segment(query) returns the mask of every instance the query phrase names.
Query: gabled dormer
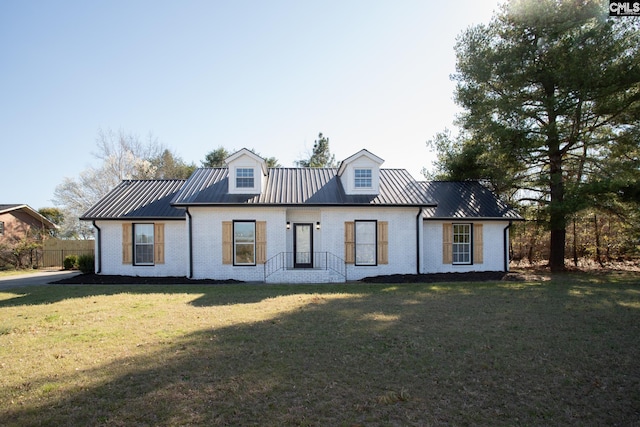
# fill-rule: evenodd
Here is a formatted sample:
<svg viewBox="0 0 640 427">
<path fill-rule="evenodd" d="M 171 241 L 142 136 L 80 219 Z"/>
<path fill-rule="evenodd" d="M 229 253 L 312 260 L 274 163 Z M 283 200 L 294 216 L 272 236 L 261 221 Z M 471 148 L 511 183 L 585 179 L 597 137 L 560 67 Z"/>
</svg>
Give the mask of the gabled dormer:
<svg viewBox="0 0 640 427">
<path fill-rule="evenodd" d="M 265 160 L 259 156 L 247 149 L 243 149 L 228 157 L 225 161 L 228 168 L 228 190 L 229 194 L 261 194 L 266 184 L 266 178 L 268 174 L 268 168 Z"/>
<path fill-rule="evenodd" d="M 338 174 L 344 190 L 347 195 L 375 195 L 379 194 L 380 171 L 380 167 L 384 160 L 364 149 L 342 161 L 338 170 Z"/>
</svg>

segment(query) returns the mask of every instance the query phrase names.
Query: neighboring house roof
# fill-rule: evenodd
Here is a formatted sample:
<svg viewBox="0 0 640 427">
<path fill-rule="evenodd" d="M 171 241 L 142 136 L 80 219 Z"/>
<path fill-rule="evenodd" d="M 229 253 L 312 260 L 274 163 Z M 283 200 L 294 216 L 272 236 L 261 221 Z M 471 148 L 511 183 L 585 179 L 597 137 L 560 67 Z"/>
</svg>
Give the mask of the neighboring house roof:
<svg viewBox="0 0 640 427">
<path fill-rule="evenodd" d="M 0 214 L 6 213 L 15 210 L 28 205 L 20 204 L 0 204 Z"/>
<path fill-rule="evenodd" d="M 185 219 L 185 210 L 171 205 L 171 201 L 178 191 L 184 185 L 185 180 L 127 180 L 123 181 L 84 214 L 80 219 L 84 220 L 103 219 L 124 219 L 128 218 L 143 219 Z"/>
<path fill-rule="evenodd" d="M 433 199 L 426 196 L 420 184 L 404 169 L 380 169 L 380 190 L 378 195 L 346 195 L 338 177 L 336 168 L 270 168 L 265 189 L 259 194 L 228 194 L 228 168 L 202 168 L 195 171 L 175 197 L 172 203 L 179 206 L 202 205 L 237 205 L 241 204 L 270 205 L 322 205 L 329 206 L 336 205 L 359 206 L 365 205 L 410 206 L 428 206 L 435 205 Z"/>
<path fill-rule="evenodd" d="M 423 209 L 425 219 L 475 219 L 479 218 L 486 219 L 493 219 L 524 220 L 518 212 L 500 200 L 487 188 L 479 182 L 475 181 L 432 181 L 421 183 L 428 196 L 438 202 L 437 206 Z"/>
<path fill-rule="evenodd" d="M 0 204 L 0 214 L 2 214 L 20 210 L 26 213 L 34 218 L 43 225 L 46 229 L 53 229 L 58 228 L 58 226 L 29 206 L 25 204 Z"/>
</svg>

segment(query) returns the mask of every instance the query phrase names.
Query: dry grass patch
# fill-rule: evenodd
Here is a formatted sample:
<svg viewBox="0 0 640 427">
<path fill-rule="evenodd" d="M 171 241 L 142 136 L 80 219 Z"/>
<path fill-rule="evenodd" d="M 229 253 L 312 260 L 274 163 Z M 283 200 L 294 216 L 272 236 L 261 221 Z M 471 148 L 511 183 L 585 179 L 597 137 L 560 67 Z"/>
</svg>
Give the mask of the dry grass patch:
<svg viewBox="0 0 640 427">
<path fill-rule="evenodd" d="M 637 275 L 561 275 L 544 282 L 384 285 L 363 284 L 303 286 L 230 285 L 220 286 L 45 286 L 0 293 L 0 424 L 7 425 L 451 425 L 469 424 L 514 425 L 637 424 L 640 420 L 640 350 L 640 288 Z"/>
</svg>

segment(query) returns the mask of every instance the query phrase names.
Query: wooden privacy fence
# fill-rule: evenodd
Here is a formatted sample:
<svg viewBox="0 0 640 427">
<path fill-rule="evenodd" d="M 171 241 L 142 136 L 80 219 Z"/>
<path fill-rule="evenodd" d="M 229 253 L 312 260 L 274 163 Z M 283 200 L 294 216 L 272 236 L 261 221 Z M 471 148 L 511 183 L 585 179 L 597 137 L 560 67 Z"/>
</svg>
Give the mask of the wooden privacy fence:
<svg viewBox="0 0 640 427">
<path fill-rule="evenodd" d="M 64 262 L 65 257 L 72 255 L 78 256 L 83 255 L 94 255 L 94 240 L 67 240 L 53 239 L 54 238 L 45 240 L 42 249 L 37 250 L 36 258 L 36 264 L 41 267 L 62 267 Z"/>
<path fill-rule="evenodd" d="M 72 255 L 78 256 L 83 255 L 94 255 L 94 249 L 76 250 L 68 250 L 61 249 L 57 250 L 37 250 L 37 265 L 40 267 L 63 267 L 65 257 Z"/>
</svg>

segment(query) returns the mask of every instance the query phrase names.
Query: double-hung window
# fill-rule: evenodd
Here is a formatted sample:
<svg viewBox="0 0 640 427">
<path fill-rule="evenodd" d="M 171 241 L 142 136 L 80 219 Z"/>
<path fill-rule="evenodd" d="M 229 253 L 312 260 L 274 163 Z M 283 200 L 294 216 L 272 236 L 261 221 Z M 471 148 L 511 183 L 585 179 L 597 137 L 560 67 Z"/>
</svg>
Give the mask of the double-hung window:
<svg viewBox="0 0 640 427">
<path fill-rule="evenodd" d="M 377 221 L 355 221 L 355 265 L 376 265 L 377 261 Z"/>
<path fill-rule="evenodd" d="M 135 238 L 134 243 L 134 261 L 135 265 L 154 265 L 154 224 L 133 224 Z"/>
<path fill-rule="evenodd" d="M 254 168 L 236 168 L 236 188 L 254 188 Z"/>
<path fill-rule="evenodd" d="M 471 264 L 471 224 L 453 224 L 453 244 L 452 248 L 453 264 Z"/>
<path fill-rule="evenodd" d="M 354 184 L 355 188 L 372 188 L 372 169 L 354 169 L 354 175 L 355 179 Z"/>
<path fill-rule="evenodd" d="M 233 247 L 234 265 L 256 265 L 256 225 L 255 221 L 233 221 Z"/>
</svg>

